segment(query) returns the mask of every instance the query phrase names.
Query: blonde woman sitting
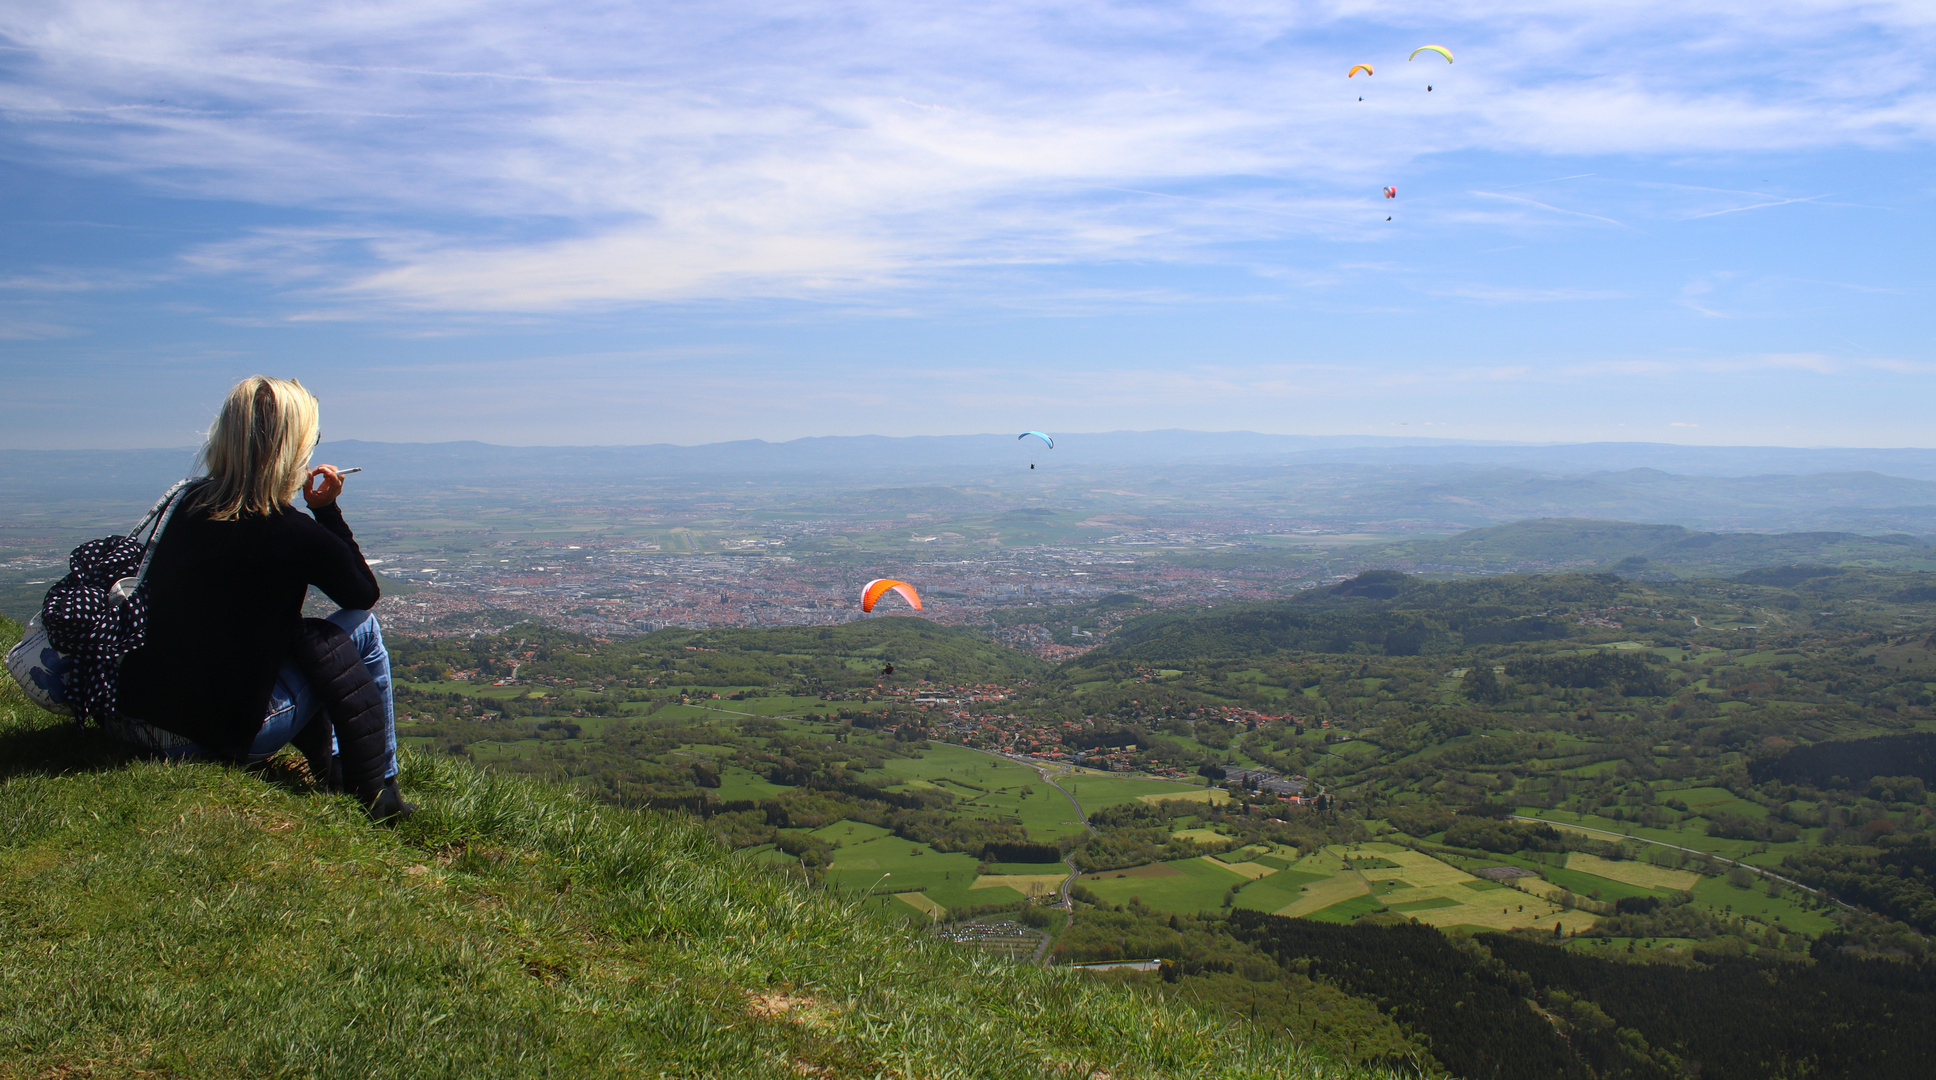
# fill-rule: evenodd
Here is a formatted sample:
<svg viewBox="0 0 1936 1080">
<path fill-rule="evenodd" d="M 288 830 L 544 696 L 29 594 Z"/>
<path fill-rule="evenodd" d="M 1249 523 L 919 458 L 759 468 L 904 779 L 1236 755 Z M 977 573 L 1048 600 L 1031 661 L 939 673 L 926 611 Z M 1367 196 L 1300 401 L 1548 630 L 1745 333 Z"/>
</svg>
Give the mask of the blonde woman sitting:
<svg viewBox="0 0 1936 1080">
<path fill-rule="evenodd" d="M 188 492 L 158 539 L 146 580 L 148 606 L 145 642 L 122 661 L 115 731 L 133 743 L 174 756 L 197 754 L 255 762 L 294 742 L 319 778 L 351 790 L 378 819 L 414 811 L 396 790 L 396 742 L 388 655 L 371 609 L 381 591 L 336 503 L 344 482 L 335 466 L 308 464 L 319 437 L 317 400 L 297 381 L 256 377 L 245 379 L 229 393 L 201 454 L 207 477 Z M 328 620 L 303 619 L 300 608 L 311 585 L 341 606 Z M 302 514 L 291 504 L 299 491 L 310 513 Z"/>
</svg>

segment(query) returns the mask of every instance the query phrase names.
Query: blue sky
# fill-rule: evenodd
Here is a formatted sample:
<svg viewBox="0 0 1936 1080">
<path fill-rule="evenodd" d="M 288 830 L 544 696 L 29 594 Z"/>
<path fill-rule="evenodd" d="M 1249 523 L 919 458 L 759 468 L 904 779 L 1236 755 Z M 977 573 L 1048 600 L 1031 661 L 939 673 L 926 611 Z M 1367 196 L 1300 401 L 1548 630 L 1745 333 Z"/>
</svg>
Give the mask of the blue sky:
<svg viewBox="0 0 1936 1080">
<path fill-rule="evenodd" d="M 1532 440 L 1935 446 L 1936 4 L 1807 2 L 1039 3 L 168 3 L 16 1 L 0 15 L 0 446 L 34 449 L 192 444 L 227 384 L 252 372 L 299 376 L 323 398 L 327 437 L 551 444 L 681 442 L 839 434 L 1167 428 Z M 1452 48 L 1458 62 L 1406 55 L 1427 42 Z"/>
</svg>

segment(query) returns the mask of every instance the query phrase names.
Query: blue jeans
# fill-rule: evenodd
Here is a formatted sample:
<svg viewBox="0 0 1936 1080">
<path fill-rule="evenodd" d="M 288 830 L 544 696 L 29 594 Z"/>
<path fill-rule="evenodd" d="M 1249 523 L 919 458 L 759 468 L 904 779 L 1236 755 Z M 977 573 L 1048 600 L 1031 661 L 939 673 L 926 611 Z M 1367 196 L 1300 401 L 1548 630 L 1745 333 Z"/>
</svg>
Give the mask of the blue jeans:
<svg viewBox="0 0 1936 1080">
<path fill-rule="evenodd" d="M 284 664 L 270 695 L 265 719 L 244 759 L 250 762 L 262 762 L 291 741 L 310 722 L 321 706 L 304 674 L 292 664 Z M 382 693 L 385 715 L 385 763 L 381 774 L 387 778 L 397 774 L 395 721 L 390 664 L 377 620 L 370 611 L 343 609 L 327 617 L 330 621 L 346 631 L 351 637 L 367 670 Z M 206 748 L 128 717 L 109 727 L 122 739 L 172 758 L 191 756 L 213 756 Z"/>
</svg>

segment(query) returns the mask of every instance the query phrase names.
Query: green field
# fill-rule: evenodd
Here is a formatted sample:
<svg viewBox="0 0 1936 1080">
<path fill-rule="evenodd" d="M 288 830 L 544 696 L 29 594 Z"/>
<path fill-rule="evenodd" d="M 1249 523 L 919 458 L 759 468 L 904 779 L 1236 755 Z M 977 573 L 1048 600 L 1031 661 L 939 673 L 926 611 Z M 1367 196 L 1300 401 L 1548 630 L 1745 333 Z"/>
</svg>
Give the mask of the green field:
<svg viewBox="0 0 1936 1080">
<path fill-rule="evenodd" d="M 1072 793 L 1082 805 L 1086 813 L 1111 805 L 1139 800 L 1153 795 L 1202 796 L 1205 790 L 1203 785 L 1160 780 L 1145 780 L 1086 773 L 1081 775 L 1060 780 L 1061 786 Z"/>
<path fill-rule="evenodd" d="M 749 770 L 739 767 L 729 766 L 720 770 L 721 785 L 715 792 L 721 800 L 742 800 L 768 797 L 791 789 L 770 782 Z"/>
<path fill-rule="evenodd" d="M 1562 826 L 1577 825 L 1598 839 L 1627 837 L 1724 856 L 1730 859 L 1742 859 L 1753 853 L 1760 845 L 1754 841 L 1738 840 L 1706 835 L 1704 820 L 1696 818 L 1672 829 L 1637 825 L 1591 814 L 1583 814 L 1567 810 L 1521 807 L 1516 812 Z M 1782 852 L 1802 850 L 1802 844 L 1771 844 L 1777 862 Z"/>
<path fill-rule="evenodd" d="M 1665 891 L 1614 881 L 1610 879 L 1586 873 L 1557 867 L 1548 866 L 1541 871 L 1545 879 L 1580 896 L 1611 902 L 1624 898 L 1664 895 Z"/>
<path fill-rule="evenodd" d="M 880 771 L 863 774 L 863 780 L 890 788 L 911 784 L 929 784 L 955 795 L 957 808 L 972 815 L 978 808 L 1020 818 L 1032 839 L 1052 841 L 1084 831 L 1069 800 L 1029 766 L 966 747 L 934 743 L 918 758 L 889 760 Z M 1202 796 L 1203 786 L 1164 781 L 1133 779 L 1086 771 L 1058 775 L 1057 784 L 1078 799 L 1085 814 L 1104 807 L 1155 795 Z"/>
<path fill-rule="evenodd" d="M 1725 878 L 1703 878 L 1692 891 L 1696 901 L 1733 914 L 1754 916 L 1765 921 L 1776 921 L 1787 930 L 1818 934 L 1833 928 L 1834 923 L 1827 915 L 1805 908 L 1791 898 L 1796 894 L 1789 890 L 1780 898 L 1768 896 L 1763 885 L 1759 880 L 1749 888 L 1738 888 L 1728 883 Z"/>
<path fill-rule="evenodd" d="M 955 812 L 1009 815 L 1021 820 L 1031 839 L 1051 841 L 1085 832 L 1068 799 L 1030 767 L 965 747 L 934 743 L 918 758 L 890 759 L 881 769 L 861 775 L 863 780 L 894 790 L 924 786 L 953 794 Z M 1024 894 L 1003 884 L 975 889 L 977 859 L 964 854 L 947 854 L 893 837 L 875 826 L 842 821 L 813 832 L 822 839 L 839 843 L 825 879 L 844 888 L 874 891 L 920 889 L 925 902 L 945 909 L 1012 902 Z M 1081 773 L 1060 782 L 1077 789 L 1086 809 L 1130 801 L 1155 792 L 1201 793 L 1202 787 Z M 1206 893 L 1211 908 L 1218 907 L 1230 883 L 1245 880 L 1241 874 L 1209 864 L 1182 871 L 1178 883 L 1217 882 L 1209 885 L 1165 883 L 1143 899 L 1149 904 L 1198 903 L 1197 893 Z M 993 864 L 990 876 L 1060 877 L 1061 867 L 1051 864 Z M 732 778 L 737 790 L 751 790 L 765 782 L 750 774 Z M 722 776 L 721 798 L 725 796 L 727 775 Z"/>
<path fill-rule="evenodd" d="M 1244 886 L 1233 902 L 1234 907 L 1275 912 L 1298 902 L 1302 897 L 1303 886 L 1328 879 L 1329 875 L 1295 869 L 1285 869 Z"/>
<path fill-rule="evenodd" d="M 1766 807 L 1739 798 L 1731 792 L 1720 788 L 1690 788 L 1661 794 L 1668 798 L 1677 798 L 1686 803 L 1692 811 L 1698 814 L 1704 814 L 1710 811 L 1721 811 L 1758 819 L 1766 817 Z"/>
<path fill-rule="evenodd" d="M 1301 916 L 1312 921 L 1334 923 L 1348 923 L 1363 915 L 1383 910 L 1383 903 L 1374 897 L 1366 895 L 1352 898 L 1308 914 Z"/>
<path fill-rule="evenodd" d="M 946 908 L 1006 902 L 1020 899 L 1020 894 L 1005 888 L 973 890 L 977 874 L 977 859 L 963 853 L 941 853 L 928 846 L 901 839 L 880 828 L 863 823 L 842 821 L 814 831 L 815 836 L 839 844 L 824 880 L 841 889 L 875 892 L 918 889 L 931 901 Z"/>
<path fill-rule="evenodd" d="M 1112 904 L 1123 904 L 1135 897 L 1148 907 L 1159 910 L 1186 913 L 1219 910 L 1231 887 L 1246 881 L 1244 877 L 1203 857 L 1159 864 L 1170 872 L 1155 876 L 1144 876 L 1118 871 L 1109 871 L 1083 876 L 1081 883 L 1098 896 Z"/>
<path fill-rule="evenodd" d="M 1006 814 L 1019 818 L 1033 840 L 1052 841 L 1084 831 L 1073 806 L 1055 787 L 1043 781 L 1034 769 L 965 747 L 935 743 L 917 759 L 890 759 L 882 770 L 861 775 L 864 781 L 892 788 L 911 783 L 930 784 L 955 796 L 955 808 L 971 815 L 977 812 Z"/>
</svg>

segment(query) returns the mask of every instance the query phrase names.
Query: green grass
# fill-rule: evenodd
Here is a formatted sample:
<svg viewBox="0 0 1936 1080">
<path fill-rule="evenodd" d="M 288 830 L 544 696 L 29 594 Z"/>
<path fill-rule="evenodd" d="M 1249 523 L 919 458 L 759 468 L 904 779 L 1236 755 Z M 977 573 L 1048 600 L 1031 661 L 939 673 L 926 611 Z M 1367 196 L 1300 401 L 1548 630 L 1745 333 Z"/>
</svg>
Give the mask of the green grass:
<svg viewBox="0 0 1936 1080">
<path fill-rule="evenodd" d="M 1611 759 L 1560 770 L 1559 775 L 1583 778 L 1597 777 L 1614 770 L 1621 764 L 1621 759 Z"/>
<path fill-rule="evenodd" d="M 1377 898 L 1370 896 L 1357 896 L 1301 917 L 1315 921 L 1335 923 L 1348 923 L 1362 915 L 1384 910 L 1384 906 Z"/>
<path fill-rule="evenodd" d="M 1546 879 L 1581 896 L 1609 901 L 1634 897 L 1659 897 L 1667 894 L 1668 890 L 1657 890 L 1611 880 L 1587 873 L 1547 865 L 1540 870 Z"/>
<path fill-rule="evenodd" d="M 850 890 L 908 890 L 920 888 L 931 900 L 948 908 L 1005 902 L 1021 898 L 1006 888 L 971 890 L 977 875 L 977 859 L 962 853 L 939 853 L 932 848 L 897 837 L 875 826 L 842 821 L 816 831 L 816 836 L 842 842 L 823 878 L 830 885 Z M 858 831 L 851 837 L 844 832 L 849 826 Z M 1046 870 L 1054 872 L 1059 867 L 1052 863 Z"/>
<path fill-rule="evenodd" d="M 1732 885 L 1723 877 L 1701 879 L 1692 891 L 1696 902 L 1739 915 L 1748 915 L 1772 922 L 1778 917 L 1781 926 L 1791 931 L 1799 931 L 1815 935 L 1834 928 L 1835 923 L 1825 914 L 1807 909 L 1788 897 L 1794 895 L 1791 891 L 1782 897 L 1771 897 L 1766 894 L 1763 882 L 1758 879 L 1751 887 L 1743 889 Z"/>
<path fill-rule="evenodd" d="M 1063 779 L 1059 782 L 1064 789 L 1071 790 L 1087 814 L 1107 806 L 1138 800 L 1145 796 L 1170 794 L 1179 796 L 1203 792 L 1203 785 L 1168 781 L 1142 780 L 1085 774 L 1077 777 Z"/>
<path fill-rule="evenodd" d="M 1638 826 L 1630 822 L 1621 822 L 1591 814 L 1582 814 L 1567 810 L 1548 810 L 1531 807 L 1521 807 L 1515 812 L 1562 825 L 1573 824 L 1603 833 L 1648 840 L 1736 859 L 1745 857 L 1757 846 L 1756 842 L 1709 836 L 1705 833 L 1706 822 L 1701 819 L 1691 819 L 1679 828 L 1670 829 Z"/>
<path fill-rule="evenodd" d="M 75 738 L 71 725 L 28 708 L 10 684 L 0 693 L 0 1077 L 109 1076 L 402 1078 L 579 1076 L 795 1078 L 802 1075 L 964 1077 L 1308 1077 L 1357 1076 L 1265 1031 L 1247 1030 L 1141 992 L 1055 970 L 1002 963 L 865 916 L 857 903 L 722 848 L 688 820 L 595 805 L 561 787 L 483 772 L 452 758 L 407 757 L 402 784 L 425 809 L 396 829 L 371 826 L 349 799 L 315 794 L 286 769 L 256 774 L 215 764 L 146 762 Z"/>
<path fill-rule="evenodd" d="M 938 743 L 923 751 L 921 758 L 891 759 L 880 770 L 862 774 L 865 781 L 890 786 L 915 780 L 936 784 L 957 797 L 956 806 L 972 813 L 978 808 L 1019 818 L 1032 839 L 1051 841 L 1082 832 L 1074 807 L 1030 767 L 964 747 Z M 1085 773 L 1063 777 L 1059 782 L 1063 789 L 1074 793 L 1085 813 L 1148 795 L 1170 793 L 1185 795 L 1203 790 L 1201 785 L 1124 778 Z"/>
<path fill-rule="evenodd" d="M 1458 901 L 1443 897 L 1430 897 L 1425 899 L 1392 905 L 1390 910 L 1403 913 L 1408 912 L 1449 907 L 1457 907 L 1461 906 Z"/>
<path fill-rule="evenodd" d="M 1329 878 L 1329 874 L 1293 869 L 1287 869 L 1259 880 L 1259 885 L 1266 882 L 1295 891 L 1300 886 Z"/>
<path fill-rule="evenodd" d="M 1032 768 L 964 747 L 937 743 L 924 750 L 920 758 L 889 759 L 881 770 L 861 774 L 865 781 L 889 786 L 914 780 L 933 783 L 956 797 L 956 806 L 973 816 L 979 808 L 988 814 L 1010 814 L 1021 821 L 1032 839 L 1051 841 L 1084 831 L 1068 799 L 1042 780 Z"/>
<path fill-rule="evenodd" d="M 761 776 L 741 767 L 728 765 L 720 770 L 720 787 L 714 792 L 720 799 L 729 801 L 736 800 L 758 799 L 790 790 L 789 788 L 771 783 Z"/>
<path fill-rule="evenodd" d="M 1233 902 L 1234 907 L 1274 912 L 1297 902 L 1301 897 L 1301 887 L 1312 882 L 1326 879 L 1329 875 L 1293 870 L 1283 870 L 1275 874 L 1254 881 L 1242 888 Z"/>
<path fill-rule="evenodd" d="M 1089 890 L 1110 903 L 1123 904 L 1133 897 L 1140 897 L 1142 903 L 1151 909 L 1187 914 L 1220 909 L 1231 886 L 1246 880 L 1235 872 L 1220 868 L 1208 860 L 1197 858 L 1165 863 L 1179 874 L 1160 877 L 1130 877 L 1116 878 L 1105 875 L 1082 881 Z"/>
<path fill-rule="evenodd" d="M 1766 807 L 1739 798 L 1729 791 L 1718 788 L 1691 788 L 1669 793 L 1669 797 L 1676 797 L 1687 803 L 1692 811 L 1699 815 L 1712 811 L 1722 811 L 1756 819 L 1765 819 L 1767 812 Z"/>
</svg>

